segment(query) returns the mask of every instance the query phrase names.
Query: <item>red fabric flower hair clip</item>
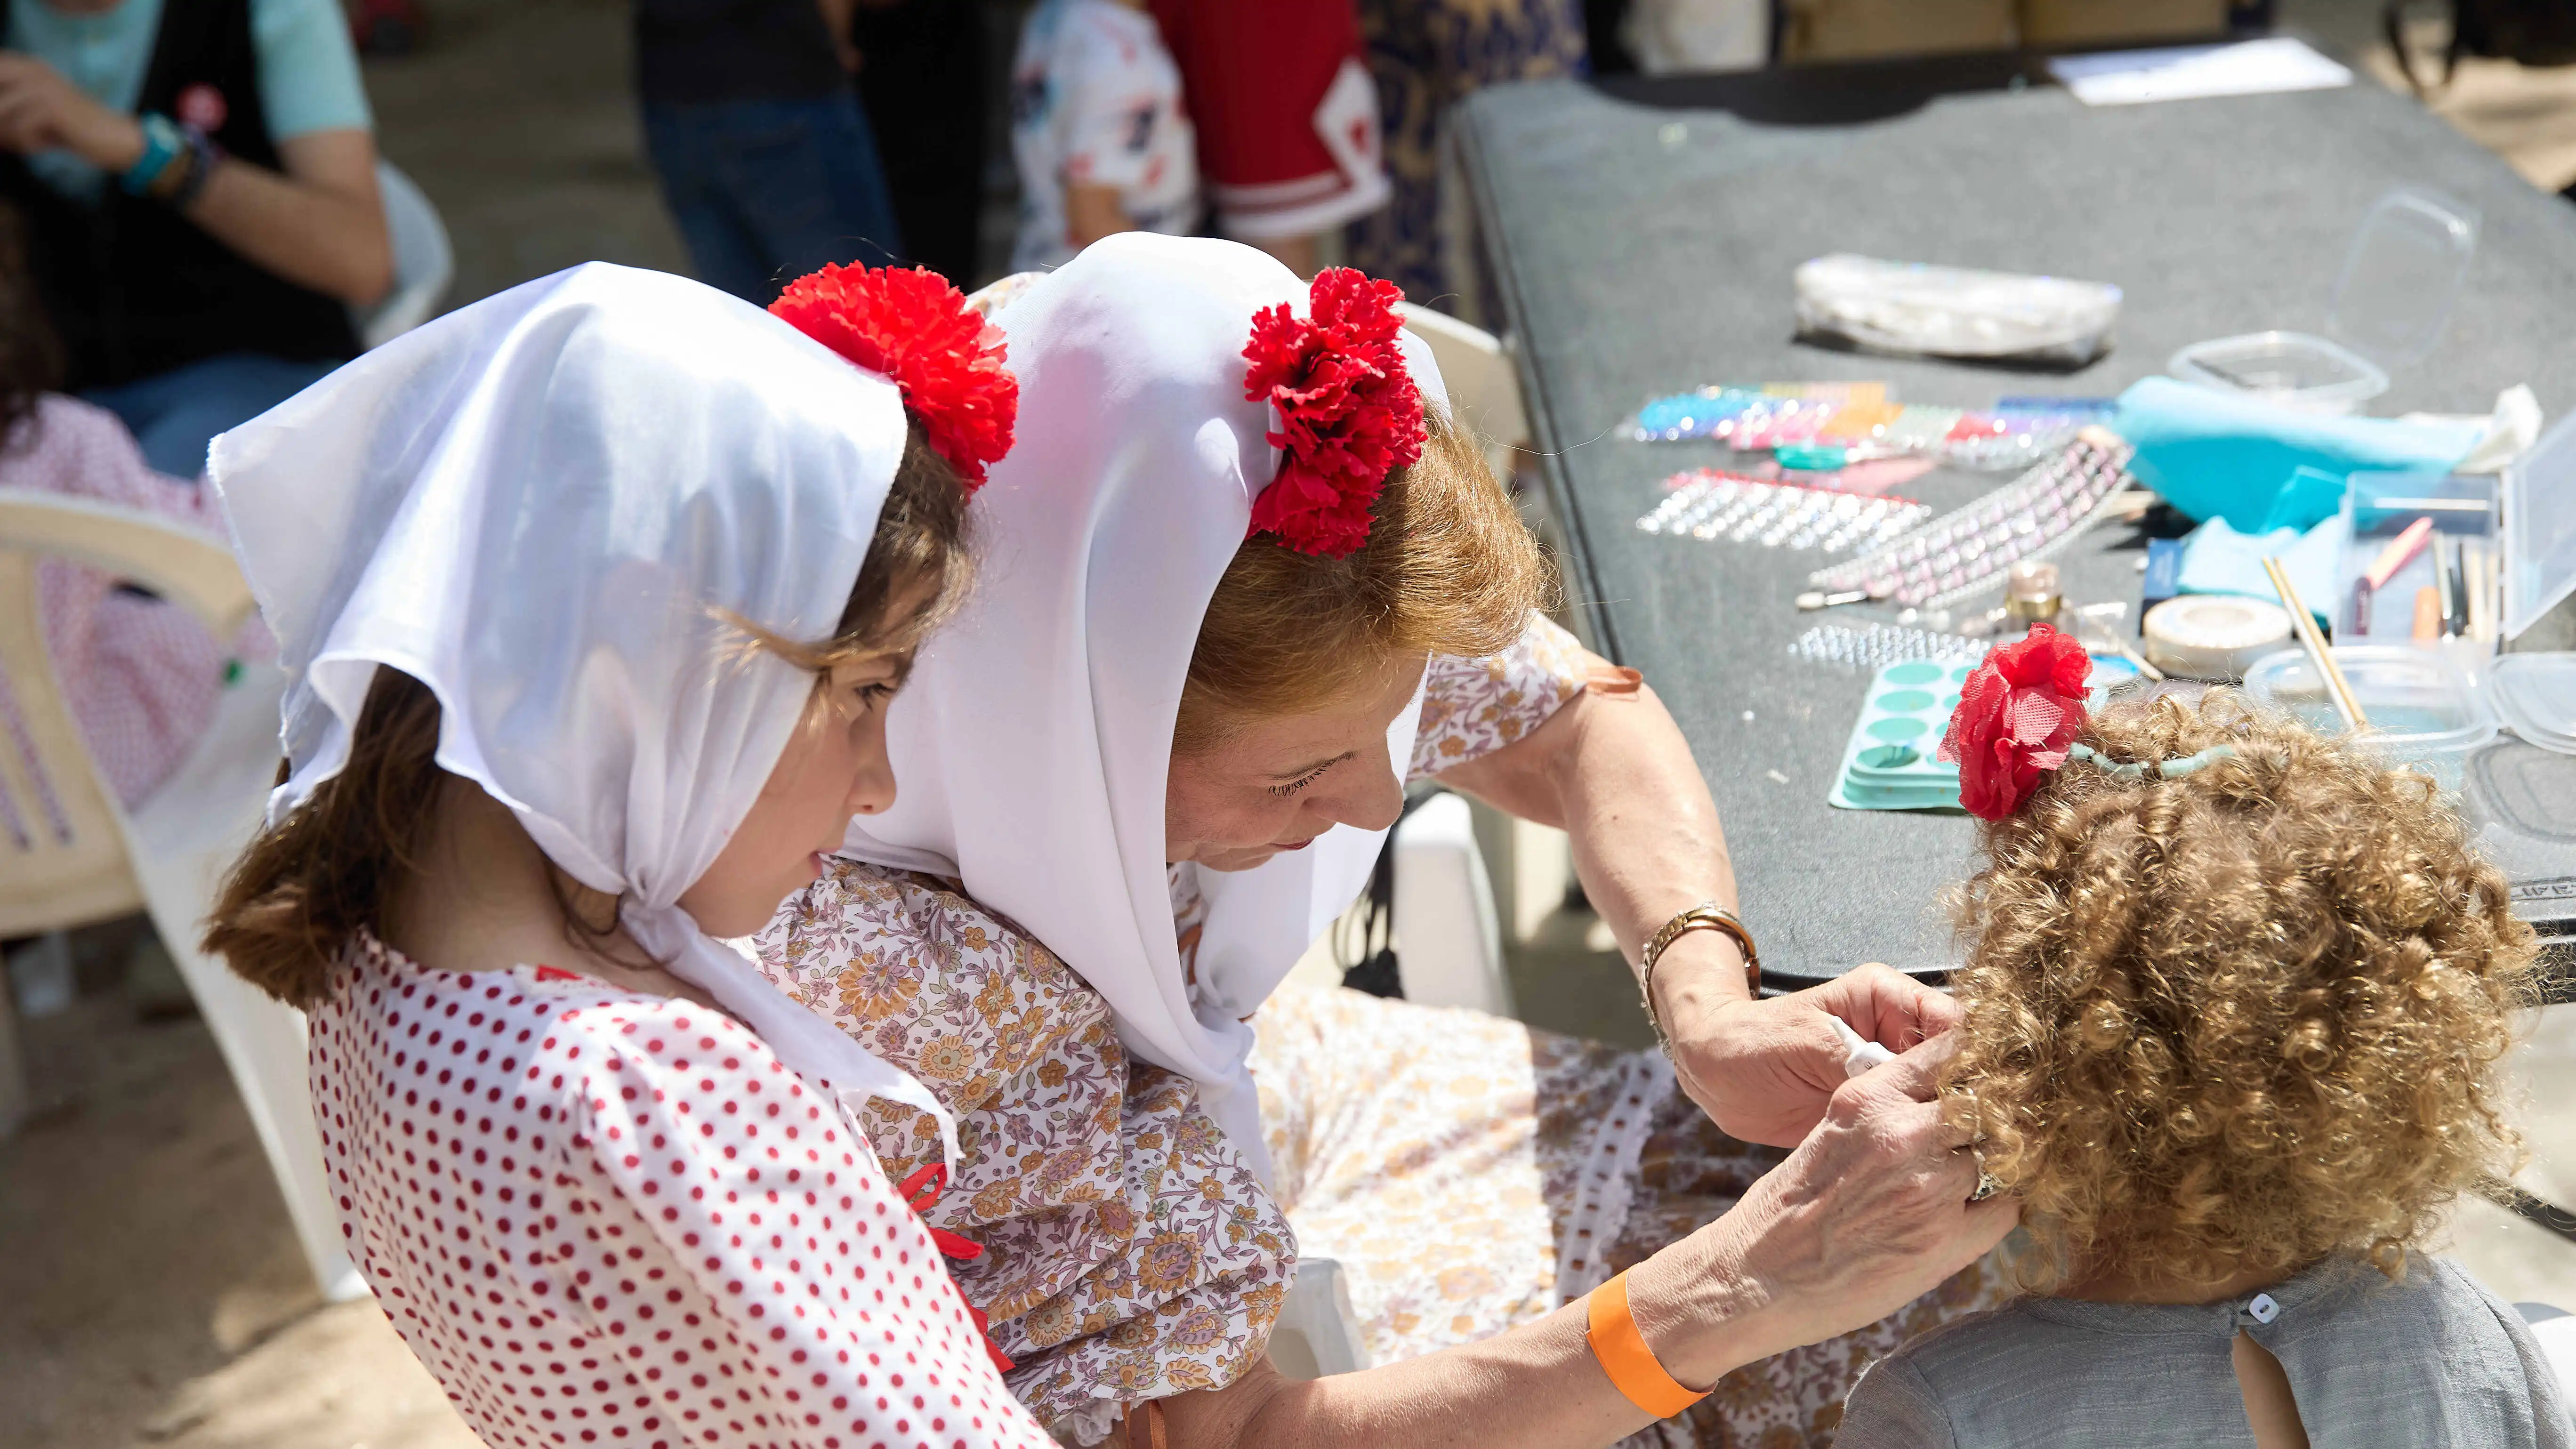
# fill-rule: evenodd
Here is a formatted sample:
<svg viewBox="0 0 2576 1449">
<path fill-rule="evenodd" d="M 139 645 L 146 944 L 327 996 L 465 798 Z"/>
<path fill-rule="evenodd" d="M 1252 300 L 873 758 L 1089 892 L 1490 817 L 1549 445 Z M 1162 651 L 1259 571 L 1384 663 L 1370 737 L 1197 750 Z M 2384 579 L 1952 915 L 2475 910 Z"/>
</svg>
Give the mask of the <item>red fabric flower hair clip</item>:
<svg viewBox="0 0 2576 1449">
<path fill-rule="evenodd" d="M 904 406 L 923 426 L 929 445 L 955 468 L 970 495 L 986 481 L 986 465 L 1003 458 L 1012 445 L 1019 398 L 1018 379 L 1004 366 L 1005 346 L 998 331 L 966 305 L 964 295 L 937 273 L 921 269 L 829 265 L 790 284 L 768 310 L 861 368 L 881 374 L 898 385 Z"/>
<path fill-rule="evenodd" d="M 1255 500 L 1250 531 L 1273 534 L 1295 551 L 1328 558 L 1345 558 L 1366 543 L 1371 509 L 1391 471 L 1416 463 L 1427 435 L 1421 395 L 1398 346 L 1400 288 L 1347 268 L 1328 268 L 1310 284 L 1309 315 L 1301 320 L 1286 303 L 1256 312 L 1247 348 L 1246 398 L 1274 405 L 1284 429 L 1267 437 L 1286 454 L 1276 479 Z"/>
<path fill-rule="evenodd" d="M 1970 813 L 1992 822 L 2015 814 L 2037 788 L 2041 772 L 2060 768 L 2085 724 L 2090 657 L 2077 641 L 2046 624 L 2034 624 L 2025 639 L 1992 651 L 1968 678 L 1936 758 L 1959 766 L 1962 804 Z"/>
</svg>

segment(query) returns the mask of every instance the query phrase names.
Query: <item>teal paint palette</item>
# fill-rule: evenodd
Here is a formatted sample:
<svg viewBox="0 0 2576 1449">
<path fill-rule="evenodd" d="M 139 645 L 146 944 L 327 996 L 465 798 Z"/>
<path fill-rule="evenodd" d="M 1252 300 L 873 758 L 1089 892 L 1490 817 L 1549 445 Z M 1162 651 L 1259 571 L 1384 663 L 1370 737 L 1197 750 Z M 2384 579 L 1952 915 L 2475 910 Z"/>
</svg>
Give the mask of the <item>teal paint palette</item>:
<svg viewBox="0 0 2576 1449">
<path fill-rule="evenodd" d="M 1836 808 L 1867 810 L 1960 809 L 1958 768 L 1935 760 L 1962 688 L 1978 663 L 1916 659 L 1885 665 L 1874 675 L 1828 800 Z M 2098 710 L 2107 703 L 2111 689 L 2139 678 L 2134 666 L 2116 656 L 2095 655 L 2087 709 Z"/>
<path fill-rule="evenodd" d="M 1873 677 L 1828 800 L 1836 808 L 1871 810 L 1959 809 L 1958 768 L 1934 759 L 1963 685 L 1976 665 L 1972 662 L 1948 663 L 1917 659 L 1885 665 Z"/>
</svg>

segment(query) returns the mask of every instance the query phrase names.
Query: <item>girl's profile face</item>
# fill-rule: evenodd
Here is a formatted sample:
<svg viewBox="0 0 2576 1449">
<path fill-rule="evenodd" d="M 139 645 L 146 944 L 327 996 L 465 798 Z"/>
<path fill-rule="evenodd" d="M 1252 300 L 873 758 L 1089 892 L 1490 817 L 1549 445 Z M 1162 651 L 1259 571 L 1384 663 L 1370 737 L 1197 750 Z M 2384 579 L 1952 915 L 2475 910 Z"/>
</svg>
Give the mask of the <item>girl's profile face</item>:
<svg viewBox="0 0 2576 1449">
<path fill-rule="evenodd" d="M 897 790 L 886 747 L 886 711 L 910 666 L 909 651 L 865 656 L 838 664 L 819 684 L 752 809 L 705 873 L 677 901 L 707 934 L 728 939 L 760 930 L 788 896 L 819 879 L 854 816 L 878 814 L 893 805 Z"/>
</svg>

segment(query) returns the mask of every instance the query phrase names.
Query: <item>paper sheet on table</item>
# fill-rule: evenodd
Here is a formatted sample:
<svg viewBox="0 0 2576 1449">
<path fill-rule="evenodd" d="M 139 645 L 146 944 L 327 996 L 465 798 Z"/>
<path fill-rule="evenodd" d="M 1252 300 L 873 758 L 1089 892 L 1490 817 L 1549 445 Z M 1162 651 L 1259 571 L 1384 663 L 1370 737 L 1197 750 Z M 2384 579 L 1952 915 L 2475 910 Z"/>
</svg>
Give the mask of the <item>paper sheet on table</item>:
<svg viewBox="0 0 2576 1449">
<path fill-rule="evenodd" d="M 2354 81 L 2352 71 L 2293 38 L 2277 37 L 2236 43 L 2059 57 L 2048 62 L 2051 74 L 2085 104 L 2097 106 L 2341 87 Z"/>
</svg>

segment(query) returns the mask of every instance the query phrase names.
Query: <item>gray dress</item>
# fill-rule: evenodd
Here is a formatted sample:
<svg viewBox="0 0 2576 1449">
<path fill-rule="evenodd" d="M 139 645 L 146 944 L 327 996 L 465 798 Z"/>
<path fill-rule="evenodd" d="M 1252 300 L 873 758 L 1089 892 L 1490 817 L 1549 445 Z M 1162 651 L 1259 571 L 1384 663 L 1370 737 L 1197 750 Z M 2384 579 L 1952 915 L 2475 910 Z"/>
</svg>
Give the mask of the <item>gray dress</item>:
<svg viewBox="0 0 2576 1449">
<path fill-rule="evenodd" d="M 2231 1360 L 2231 1340 L 2241 1329 L 2281 1361 L 2313 1449 L 2576 1449 L 2566 1398 L 2543 1353 L 2516 1312 L 2447 1260 L 2414 1254 L 2402 1283 L 2350 1260 L 2331 1260 L 2263 1293 L 2213 1305 L 2137 1305 L 2034 1298 L 1968 1317 L 1912 1340 L 1859 1379 L 1835 1442 L 1838 1449 L 2247 1449 L 2254 1443 Z"/>
</svg>

